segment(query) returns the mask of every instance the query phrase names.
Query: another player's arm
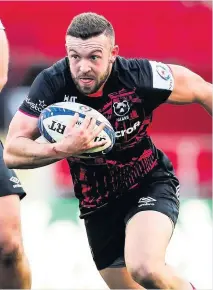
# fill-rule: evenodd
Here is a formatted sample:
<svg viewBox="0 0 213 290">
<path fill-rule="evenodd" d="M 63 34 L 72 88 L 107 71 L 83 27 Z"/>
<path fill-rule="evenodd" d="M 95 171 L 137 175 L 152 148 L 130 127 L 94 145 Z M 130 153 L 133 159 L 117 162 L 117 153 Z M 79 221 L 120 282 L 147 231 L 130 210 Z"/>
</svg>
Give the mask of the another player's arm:
<svg viewBox="0 0 213 290">
<path fill-rule="evenodd" d="M 212 96 L 213 88 L 212 84 L 207 82 L 201 77 L 195 73 L 188 69 L 184 67 L 176 65 L 169 65 L 172 71 L 174 79 L 174 89 L 167 101 L 169 103 L 176 104 L 180 104 L 198 103 L 204 107 L 208 112 L 208 113 L 212 115 Z"/>
<path fill-rule="evenodd" d="M 5 31 L 0 19 L 0 93 L 7 81 L 8 73 L 9 55 L 9 48 L 7 39 Z"/>
<path fill-rule="evenodd" d="M 37 127 L 38 118 L 28 116 L 18 111 L 13 118 L 10 124 L 8 133 L 5 144 L 4 153 L 4 160 L 6 164 L 9 168 L 18 169 L 28 169 L 40 167 L 45 166 L 60 160 L 64 158 L 56 153 L 54 149 L 54 144 L 40 144 L 34 140 L 40 136 L 39 131 Z"/>
</svg>

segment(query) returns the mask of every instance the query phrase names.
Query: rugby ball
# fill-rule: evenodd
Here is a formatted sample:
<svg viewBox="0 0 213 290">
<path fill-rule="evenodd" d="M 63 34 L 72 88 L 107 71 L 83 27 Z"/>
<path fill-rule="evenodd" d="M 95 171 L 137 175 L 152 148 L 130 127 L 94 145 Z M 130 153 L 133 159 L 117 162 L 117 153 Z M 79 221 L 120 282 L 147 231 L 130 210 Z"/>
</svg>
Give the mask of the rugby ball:
<svg viewBox="0 0 213 290">
<path fill-rule="evenodd" d="M 68 124 L 69 124 L 75 113 L 79 113 L 79 118 L 76 124 L 76 127 L 80 126 L 86 116 L 90 116 L 96 118 L 96 126 L 98 126 L 101 122 L 106 124 L 104 128 L 95 139 L 95 141 L 100 141 L 105 140 L 108 142 L 103 146 L 99 147 L 88 150 L 83 153 L 79 157 L 95 157 L 102 154 L 107 154 L 112 148 L 115 142 L 115 133 L 111 125 L 107 119 L 100 113 L 96 110 L 90 107 L 83 104 L 70 102 L 60 102 L 51 105 L 45 108 L 41 113 L 38 122 L 38 127 L 41 134 L 48 142 L 52 143 L 59 142 L 62 140 L 65 129 Z"/>
</svg>

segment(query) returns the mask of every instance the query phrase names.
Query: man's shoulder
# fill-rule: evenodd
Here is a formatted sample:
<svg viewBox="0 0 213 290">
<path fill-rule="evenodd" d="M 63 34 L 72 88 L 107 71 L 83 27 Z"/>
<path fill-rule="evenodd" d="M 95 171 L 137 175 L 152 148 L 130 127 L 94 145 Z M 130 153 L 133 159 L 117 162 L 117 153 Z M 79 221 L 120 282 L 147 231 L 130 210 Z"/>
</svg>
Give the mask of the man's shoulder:
<svg viewBox="0 0 213 290">
<path fill-rule="evenodd" d="M 39 85 L 43 84 L 47 87 L 51 89 L 51 91 L 57 92 L 66 87 L 70 82 L 70 73 L 69 64 L 67 59 L 66 57 L 64 58 L 59 60 L 47 68 L 46 68 L 39 74 L 37 78 L 38 78 L 37 85 Z"/>
<path fill-rule="evenodd" d="M 62 76 L 61 77 L 65 76 L 69 74 L 69 66 L 67 57 L 64 58 L 59 60 L 49 67 L 43 70 L 43 73 L 44 77 L 51 78 L 58 77 Z"/>
<path fill-rule="evenodd" d="M 119 79 L 124 85 L 137 88 L 141 88 L 145 86 L 151 86 L 152 78 L 151 66 L 150 65 L 149 60 L 140 58 L 127 58 L 118 56 L 116 60 L 114 67 L 114 71 L 117 75 Z"/>
<path fill-rule="evenodd" d="M 127 58 L 120 56 L 118 56 L 115 63 L 115 70 L 120 71 L 128 71 L 128 72 L 136 70 L 141 70 L 144 66 L 144 68 L 149 65 L 149 61 L 148 59 L 138 58 Z"/>
</svg>

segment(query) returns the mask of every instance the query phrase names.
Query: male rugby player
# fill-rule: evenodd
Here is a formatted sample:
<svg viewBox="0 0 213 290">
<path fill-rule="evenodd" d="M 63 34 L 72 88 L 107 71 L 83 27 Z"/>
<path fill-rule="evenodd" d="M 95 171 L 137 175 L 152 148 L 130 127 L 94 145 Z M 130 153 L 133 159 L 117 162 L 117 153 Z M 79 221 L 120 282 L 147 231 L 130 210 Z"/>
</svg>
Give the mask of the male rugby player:
<svg viewBox="0 0 213 290">
<path fill-rule="evenodd" d="M 165 154 L 154 145 L 147 131 L 152 119 L 152 113 L 160 104 L 165 103 L 180 105 L 192 103 L 198 103 L 211 114 L 212 110 L 212 85 L 195 73 L 184 67 L 171 64 L 169 65 L 145 59 L 129 59 L 119 56 L 119 49 L 115 42 L 115 34 L 111 23 L 103 17 L 94 13 L 85 13 L 75 16 L 67 29 L 66 38 L 67 56 L 41 72 L 32 84 L 30 92 L 11 122 L 5 148 L 4 158 L 8 168 L 34 168 L 43 166 L 64 158 L 68 160 L 74 184 L 75 193 L 80 203 L 81 218 L 84 218 L 89 242 L 95 264 L 109 288 L 126 289 L 131 288 L 193 290 L 191 284 L 176 273 L 174 269 L 165 263 L 165 253 L 177 221 L 179 210 L 179 182 L 173 170 L 172 164 Z M 105 116 L 113 126 L 116 136 L 116 143 L 110 152 L 97 158 L 81 159 L 73 156 L 88 149 L 103 145 L 104 141 L 97 143 L 93 141 L 103 127 L 102 123 L 98 130 L 94 131 L 95 120 L 86 117 L 79 128 L 74 128 L 78 118 L 78 114 L 66 129 L 62 141 L 54 144 L 39 144 L 35 140 L 39 135 L 37 122 L 42 109 L 51 104 L 62 101 L 73 101 L 91 106 Z"/>
</svg>

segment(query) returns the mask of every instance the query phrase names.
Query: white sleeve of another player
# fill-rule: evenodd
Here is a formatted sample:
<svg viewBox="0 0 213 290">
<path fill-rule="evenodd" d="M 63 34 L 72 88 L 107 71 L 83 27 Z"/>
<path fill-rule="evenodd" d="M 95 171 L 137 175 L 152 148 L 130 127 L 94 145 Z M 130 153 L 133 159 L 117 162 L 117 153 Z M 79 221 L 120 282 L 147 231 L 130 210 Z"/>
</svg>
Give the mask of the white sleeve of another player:
<svg viewBox="0 0 213 290">
<path fill-rule="evenodd" d="M 0 29 L 3 30 L 5 29 L 0 19 Z"/>
<path fill-rule="evenodd" d="M 174 80 L 171 69 L 170 70 L 169 66 L 163 63 L 154 61 L 149 61 L 150 64 L 152 69 L 153 81 L 153 88 L 158 89 L 173 91 L 174 85 Z"/>
</svg>

